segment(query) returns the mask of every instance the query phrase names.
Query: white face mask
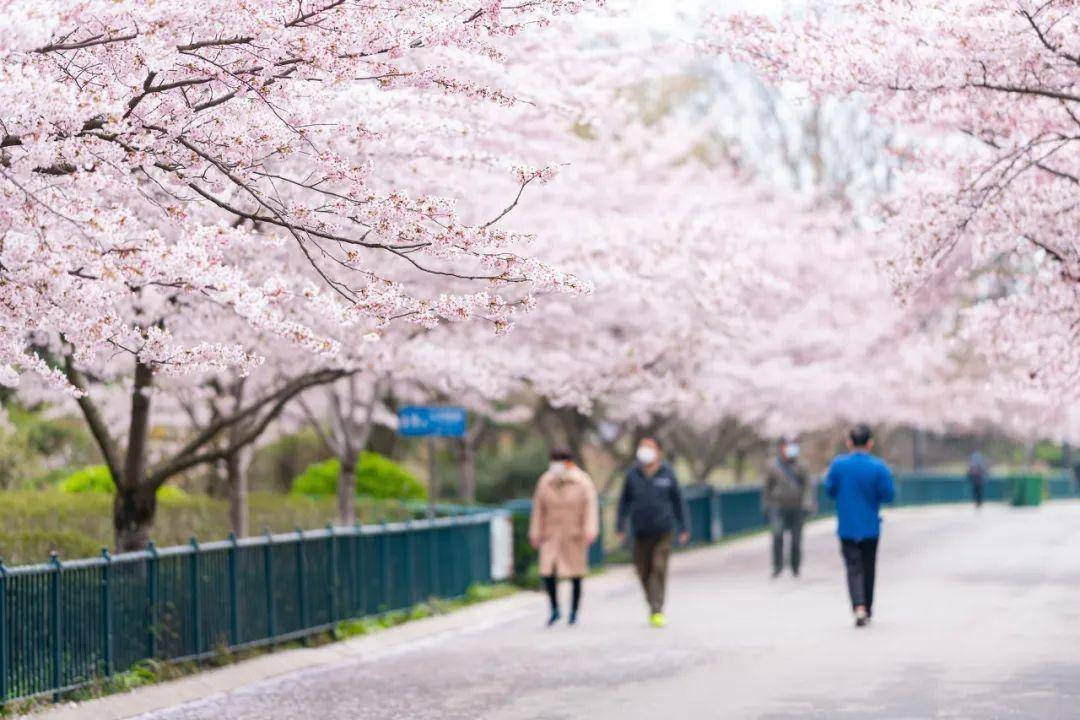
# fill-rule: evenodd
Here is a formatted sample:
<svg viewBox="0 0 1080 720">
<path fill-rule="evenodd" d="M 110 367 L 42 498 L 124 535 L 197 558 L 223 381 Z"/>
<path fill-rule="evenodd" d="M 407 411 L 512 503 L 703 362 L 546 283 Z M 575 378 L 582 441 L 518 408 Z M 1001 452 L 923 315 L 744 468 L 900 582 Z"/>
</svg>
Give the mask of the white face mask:
<svg viewBox="0 0 1080 720">
<path fill-rule="evenodd" d="M 790 443 L 785 446 L 784 454 L 787 459 L 792 460 L 796 459 L 799 455 L 800 451 L 800 446 L 796 443 Z"/>
<path fill-rule="evenodd" d="M 658 453 L 656 449 L 647 445 L 638 446 L 636 453 L 637 460 L 643 465 L 651 465 L 658 459 Z"/>
<path fill-rule="evenodd" d="M 565 475 L 567 470 L 566 463 L 563 461 L 551 461 L 549 465 L 549 472 L 557 477 L 561 477 Z"/>
</svg>

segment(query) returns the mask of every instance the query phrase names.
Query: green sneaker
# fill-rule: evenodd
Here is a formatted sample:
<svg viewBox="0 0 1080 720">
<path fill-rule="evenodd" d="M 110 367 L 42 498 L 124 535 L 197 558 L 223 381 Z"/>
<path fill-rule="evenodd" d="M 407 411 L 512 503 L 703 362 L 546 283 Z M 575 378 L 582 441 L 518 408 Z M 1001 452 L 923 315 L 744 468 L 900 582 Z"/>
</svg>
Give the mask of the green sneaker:
<svg viewBox="0 0 1080 720">
<path fill-rule="evenodd" d="M 653 613 L 650 617 L 650 623 L 653 627 L 658 628 L 662 628 L 666 626 L 666 618 L 663 613 Z"/>
</svg>

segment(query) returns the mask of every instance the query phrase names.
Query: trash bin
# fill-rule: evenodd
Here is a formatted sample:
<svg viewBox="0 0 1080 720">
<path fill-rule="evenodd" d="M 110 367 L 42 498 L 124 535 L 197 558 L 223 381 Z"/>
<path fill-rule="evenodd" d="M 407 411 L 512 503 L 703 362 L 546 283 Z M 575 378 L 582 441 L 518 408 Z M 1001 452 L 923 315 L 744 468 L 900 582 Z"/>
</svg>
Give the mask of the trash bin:
<svg viewBox="0 0 1080 720">
<path fill-rule="evenodd" d="M 1044 480 L 1041 475 L 1018 475 L 1010 477 L 1010 502 L 1012 506 L 1023 507 L 1037 506 L 1042 503 Z"/>
</svg>

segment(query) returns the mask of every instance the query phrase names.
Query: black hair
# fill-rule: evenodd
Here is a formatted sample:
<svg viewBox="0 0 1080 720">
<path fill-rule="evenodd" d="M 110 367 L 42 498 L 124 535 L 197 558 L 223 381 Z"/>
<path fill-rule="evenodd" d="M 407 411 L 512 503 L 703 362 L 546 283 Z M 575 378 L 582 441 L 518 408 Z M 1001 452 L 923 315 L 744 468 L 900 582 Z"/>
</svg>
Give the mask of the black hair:
<svg viewBox="0 0 1080 720">
<path fill-rule="evenodd" d="M 849 431 L 849 437 L 853 446 L 858 447 L 866 447 L 872 438 L 872 432 L 870 427 L 864 423 L 856 423 Z"/>
<path fill-rule="evenodd" d="M 640 438 L 638 442 L 639 444 L 643 441 L 647 440 L 655 444 L 658 450 L 662 452 L 664 448 L 663 444 L 659 438 L 649 435 L 647 435 Z"/>
<path fill-rule="evenodd" d="M 573 460 L 573 456 L 570 450 L 564 447 L 556 447 L 551 449 L 549 456 L 552 461 L 569 461 Z"/>
</svg>

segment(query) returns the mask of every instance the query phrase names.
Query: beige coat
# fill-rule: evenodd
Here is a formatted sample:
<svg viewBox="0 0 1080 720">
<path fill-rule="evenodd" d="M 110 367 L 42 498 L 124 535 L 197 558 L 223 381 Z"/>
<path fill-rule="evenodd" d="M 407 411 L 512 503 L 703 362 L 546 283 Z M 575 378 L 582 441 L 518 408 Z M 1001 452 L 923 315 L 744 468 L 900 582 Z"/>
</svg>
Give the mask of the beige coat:
<svg viewBox="0 0 1080 720">
<path fill-rule="evenodd" d="M 598 535 L 598 506 L 596 489 L 590 477 L 576 465 L 561 478 L 549 472 L 539 479 L 534 495 L 529 532 L 530 541 L 539 548 L 539 571 L 542 576 L 556 575 L 561 578 L 580 577 L 586 574 L 588 567 L 587 556 L 588 548 Z"/>
</svg>

